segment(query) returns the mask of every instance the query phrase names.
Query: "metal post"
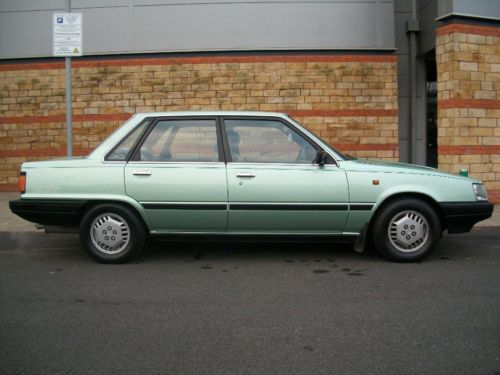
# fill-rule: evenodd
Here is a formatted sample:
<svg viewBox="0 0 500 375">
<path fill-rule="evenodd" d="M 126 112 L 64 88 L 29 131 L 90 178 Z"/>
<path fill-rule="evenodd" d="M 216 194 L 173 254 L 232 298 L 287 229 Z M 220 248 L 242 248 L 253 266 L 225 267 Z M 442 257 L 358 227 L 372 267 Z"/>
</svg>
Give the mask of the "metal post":
<svg viewBox="0 0 500 375">
<path fill-rule="evenodd" d="M 73 155 L 72 139 L 73 141 L 72 132 L 72 110 L 71 75 L 71 57 L 65 57 L 65 70 L 66 78 L 65 82 L 66 90 L 66 125 L 67 147 L 67 156 L 70 157 Z M 71 0 L 67 0 L 65 8 L 65 11 L 69 13 L 71 12 Z"/>
<path fill-rule="evenodd" d="M 67 147 L 67 156 L 71 157 L 73 153 L 72 140 L 72 104 L 71 81 L 71 57 L 65 57 L 65 62 L 66 84 L 66 125 Z"/>
</svg>

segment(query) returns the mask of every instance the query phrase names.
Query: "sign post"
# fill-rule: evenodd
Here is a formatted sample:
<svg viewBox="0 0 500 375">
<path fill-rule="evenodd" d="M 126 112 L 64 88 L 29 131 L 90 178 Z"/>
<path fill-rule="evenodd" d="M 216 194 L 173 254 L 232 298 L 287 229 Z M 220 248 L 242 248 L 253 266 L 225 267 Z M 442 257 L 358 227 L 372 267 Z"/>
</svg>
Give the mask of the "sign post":
<svg viewBox="0 0 500 375">
<path fill-rule="evenodd" d="M 82 15 L 79 13 L 55 13 L 53 16 L 53 56 L 65 56 L 66 88 L 66 122 L 67 144 L 67 155 L 71 157 L 73 153 L 72 142 L 72 105 L 71 82 L 71 56 L 82 56 Z M 71 12 L 70 0 L 68 0 L 66 11 Z"/>
</svg>

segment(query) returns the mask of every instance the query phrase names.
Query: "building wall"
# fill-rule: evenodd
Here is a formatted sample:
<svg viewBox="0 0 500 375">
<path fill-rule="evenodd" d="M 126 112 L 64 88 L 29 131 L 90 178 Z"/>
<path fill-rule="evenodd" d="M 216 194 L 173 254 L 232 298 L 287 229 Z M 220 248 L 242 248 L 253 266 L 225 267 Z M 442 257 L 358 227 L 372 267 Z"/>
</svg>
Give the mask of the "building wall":
<svg viewBox="0 0 500 375">
<path fill-rule="evenodd" d="M 341 150 L 358 156 L 394 160 L 398 160 L 397 143 L 397 73 L 395 55 L 258 55 L 234 56 L 138 58 L 98 60 L 79 60 L 74 62 L 73 77 L 74 148 L 77 155 L 86 154 L 123 121 L 135 112 L 190 110 L 247 110 L 287 112 L 310 129 Z M 24 161 L 51 158 L 66 155 L 64 68 L 62 62 L 0 64 L 0 190 L 15 190 L 20 163 Z"/>
<path fill-rule="evenodd" d="M 196 0 L 71 0 L 72 11 L 83 14 L 83 54 L 89 55 L 248 50 L 394 50 L 394 1 L 388 0 Z M 64 11 L 66 0 L 0 0 L 0 59 L 43 57 L 52 57 L 52 14 Z"/>
<path fill-rule="evenodd" d="M 453 23 L 441 27 L 437 30 L 436 54 L 438 77 L 438 122 L 439 168 L 456 174 L 462 168 L 469 169 L 470 176 L 484 180 L 492 201 L 500 204 L 500 26 L 482 26 Z"/>
</svg>

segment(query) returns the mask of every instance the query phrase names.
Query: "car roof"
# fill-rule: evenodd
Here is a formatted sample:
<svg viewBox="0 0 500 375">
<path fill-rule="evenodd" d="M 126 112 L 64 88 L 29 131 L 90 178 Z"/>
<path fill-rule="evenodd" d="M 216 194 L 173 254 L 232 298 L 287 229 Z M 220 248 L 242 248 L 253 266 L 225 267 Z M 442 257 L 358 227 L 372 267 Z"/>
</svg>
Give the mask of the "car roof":
<svg viewBox="0 0 500 375">
<path fill-rule="evenodd" d="M 288 116 L 287 114 L 276 112 L 247 111 L 180 111 L 178 112 L 173 111 L 169 112 L 156 112 L 136 113 L 135 116 L 143 118 L 150 117 L 166 117 L 189 116 L 245 116 L 254 117 L 258 116 L 265 117 L 279 117 L 283 118 Z"/>
</svg>

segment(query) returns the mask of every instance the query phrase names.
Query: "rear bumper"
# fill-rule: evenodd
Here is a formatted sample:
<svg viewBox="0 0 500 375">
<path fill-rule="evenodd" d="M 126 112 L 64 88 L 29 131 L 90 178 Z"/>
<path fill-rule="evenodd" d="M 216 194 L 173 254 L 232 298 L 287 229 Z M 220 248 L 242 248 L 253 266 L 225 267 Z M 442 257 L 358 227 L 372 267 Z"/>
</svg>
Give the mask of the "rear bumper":
<svg viewBox="0 0 500 375">
<path fill-rule="evenodd" d="M 478 222 L 489 218 L 492 216 L 493 208 L 493 204 L 488 202 L 455 202 L 451 203 L 441 203 L 441 206 L 446 222 L 448 233 L 452 234 L 469 232 L 474 225 Z"/>
<path fill-rule="evenodd" d="M 77 225 L 79 214 L 86 201 L 76 200 L 41 200 L 35 199 L 31 200 L 25 199 L 20 199 L 18 200 L 10 201 L 9 206 L 12 212 L 22 218 L 31 222 L 45 225 L 49 225 L 71 227 Z"/>
</svg>

